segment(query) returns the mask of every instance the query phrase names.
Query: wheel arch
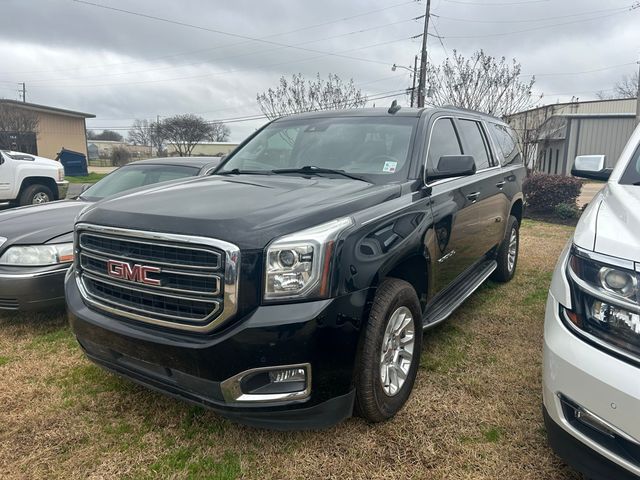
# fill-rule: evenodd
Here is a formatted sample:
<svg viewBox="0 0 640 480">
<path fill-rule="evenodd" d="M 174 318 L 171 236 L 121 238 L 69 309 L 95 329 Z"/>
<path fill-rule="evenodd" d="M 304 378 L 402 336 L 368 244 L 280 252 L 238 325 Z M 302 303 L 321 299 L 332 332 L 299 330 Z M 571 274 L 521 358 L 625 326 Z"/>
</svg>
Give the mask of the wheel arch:
<svg viewBox="0 0 640 480">
<path fill-rule="evenodd" d="M 49 177 L 44 177 L 34 176 L 32 177 L 28 177 L 23 180 L 20 187 L 17 198 L 18 198 L 22 195 L 26 188 L 35 185 L 41 185 L 45 186 L 51 190 L 54 200 L 59 200 L 58 195 L 58 189 L 55 180 Z"/>
</svg>

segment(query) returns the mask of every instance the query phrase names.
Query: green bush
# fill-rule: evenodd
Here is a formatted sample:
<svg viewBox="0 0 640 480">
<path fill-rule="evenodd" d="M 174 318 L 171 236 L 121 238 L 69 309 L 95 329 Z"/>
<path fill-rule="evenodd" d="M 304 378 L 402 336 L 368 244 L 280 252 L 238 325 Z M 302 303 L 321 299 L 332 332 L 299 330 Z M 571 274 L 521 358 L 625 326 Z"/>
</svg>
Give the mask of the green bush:
<svg viewBox="0 0 640 480">
<path fill-rule="evenodd" d="M 577 218 L 580 216 L 580 212 L 578 208 L 574 205 L 566 203 L 560 203 L 554 207 L 554 213 L 560 218 L 565 220 Z"/>
<path fill-rule="evenodd" d="M 582 181 L 576 178 L 567 176 L 540 174 L 538 173 L 528 177 L 523 184 L 523 191 L 527 206 L 533 210 L 553 212 L 558 205 L 565 204 L 576 209 L 576 200 L 580 193 L 582 185 Z"/>
</svg>

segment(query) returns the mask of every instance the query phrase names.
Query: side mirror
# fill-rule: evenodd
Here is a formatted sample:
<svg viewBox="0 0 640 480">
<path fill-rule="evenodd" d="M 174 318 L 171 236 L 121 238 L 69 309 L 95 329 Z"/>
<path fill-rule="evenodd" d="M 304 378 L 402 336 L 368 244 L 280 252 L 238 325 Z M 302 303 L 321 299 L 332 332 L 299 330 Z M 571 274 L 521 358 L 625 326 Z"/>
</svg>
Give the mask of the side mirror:
<svg viewBox="0 0 640 480">
<path fill-rule="evenodd" d="M 580 155 L 575 158 L 574 164 L 571 173 L 573 176 L 590 179 L 601 180 L 608 180 L 611 174 L 612 170 L 611 168 L 606 168 L 606 155 Z"/>
<path fill-rule="evenodd" d="M 83 193 L 90 188 L 91 185 L 87 184 L 83 184 L 81 188 L 81 194 Z"/>
<path fill-rule="evenodd" d="M 470 155 L 448 155 L 440 157 L 438 161 L 437 168 L 428 174 L 428 180 L 433 180 L 463 176 L 468 176 L 476 173 L 476 167 L 474 157 Z"/>
</svg>

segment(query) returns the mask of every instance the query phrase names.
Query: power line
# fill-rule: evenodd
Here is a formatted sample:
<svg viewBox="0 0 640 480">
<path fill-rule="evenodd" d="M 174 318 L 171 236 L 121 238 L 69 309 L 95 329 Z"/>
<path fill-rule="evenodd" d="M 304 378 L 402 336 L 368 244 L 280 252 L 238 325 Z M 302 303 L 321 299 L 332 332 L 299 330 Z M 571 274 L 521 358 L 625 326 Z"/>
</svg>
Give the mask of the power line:
<svg viewBox="0 0 640 480">
<path fill-rule="evenodd" d="M 605 9 L 586 11 L 588 12 L 577 13 L 565 15 L 558 15 L 550 17 L 537 18 L 533 19 L 524 19 L 520 18 L 516 19 L 498 20 L 487 20 L 463 18 L 451 17 L 438 14 L 431 14 L 435 17 L 451 21 L 475 23 L 485 23 L 489 24 L 502 23 L 514 24 L 512 23 L 533 23 L 541 21 L 553 20 L 583 16 L 599 13 L 628 10 L 630 8 L 634 5 L 626 5 L 628 6 Z"/>
<path fill-rule="evenodd" d="M 477 2 L 457 0 L 445 0 L 446 2 L 451 3 L 466 5 L 485 6 L 514 6 L 530 4 L 547 2 L 550 0 L 528 0 L 517 2 L 507 2 L 503 3 L 499 2 Z"/>
<path fill-rule="evenodd" d="M 396 25 L 413 21 L 421 17 L 413 17 L 413 18 L 396 21 L 358 30 L 337 34 L 322 38 L 305 41 L 297 45 L 305 45 L 362 33 L 364 33 Z M 100 78 L 145 73 L 163 70 L 170 70 L 197 65 L 201 65 L 205 62 L 200 61 L 198 62 L 148 69 L 92 75 L 79 77 L 74 77 L 73 80 L 77 80 L 93 78 Z M 208 60 L 209 62 L 230 59 L 235 59 L 248 56 L 260 55 L 282 49 L 287 47 L 277 47 L 259 51 L 252 51 L 247 53 L 213 58 Z M 50 78 L 29 80 L 31 84 L 36 84 L 69 80 L 68 76 L 63 78 Z"/>
<path fill-rule="evenodd" d="M 257 67 L 249 68 L 235 69 L 217 72 L 189 76 L 175 77 L 167 79 L 145 80 L 113 83 L 93 84 L 38 85 L 34 88 L 86 88 L 109 87 L 160 83 L 209 77 L 241 72 L 253 71 L 257 68 L 262 68 L 280 66 L 295 63 L 306 62 L 327 56 L 329 54 L 322 54 L 301 59 L 262 65 Z M 395 43 L 408 40 L 406 36 L 405 38 L 396 39 L 347 50 L 342 52 L 351 52 Z M 388 62 L 376 62 L 387 66 Z"/>
<path fill-rule="evenodd" d="M 205 121 L 208 123 L 234 123 L 258 120 L 266 117 L 265 114 L 254 114 L 236 117 L 223 118 Z M 381 92 L 367 96 L 367 101 L 369 102 L 395 97 L 399 95 L 406 94 L 406 89 L 393 91 Z M 129 130 L 132 126 L 95 126 L 96 129 L 121 130 Z M 311 112 L 316 111 L 322 111 L 331 109 L 335 106 L 339 106 L 350 101 L 335 103 L 331 108 L 307 110 Z M 131 120 L 136 120 L 132 118 Z"/>
<path fill-rule="evenodd" d="M 592 18 L 552 24 L 534 27 L 526 29 L 506 32 L 500 32 L 488 34 L 474 35 L 444 35 L 443 38 L 448 38 L 471 39 L 482 38 L 495 37 L 527 32 L 571 24 L 582 23 L 601 19 L 624 13 L 627 11 L 631 11 L 635 10 L 632 6 L 630 9 L 606 15 L 600 15 Z"/>
<path fill-rule="evenodd" d="M 266 44 L 326 55 L 353 60 L 386 65 L 387 62 L 348 56 L 330 52 L 302 47 L 249 36 L 237 33 L 229 32 L 218 29 L 206 27 L 179 21 L 169 19 L 157 16 L 95 3 L 85 0 L 71 0 L 74 2 L 108 10 L 114 11 L 147 19 L 180 26 L 184 27 L 218 34 Z"/>
<path fill-rule="evenodd" d="M 582 74 L 599 72 L 636 64 L 638 62 L 629 62 L 627 63 L 614 65 L 591 70 L 588 70 L 573 72 L 544 73 L 526 74 L 521 74 L 521 76 L 553 76 L 576 75 L 580 75 Z"/>
</svg>

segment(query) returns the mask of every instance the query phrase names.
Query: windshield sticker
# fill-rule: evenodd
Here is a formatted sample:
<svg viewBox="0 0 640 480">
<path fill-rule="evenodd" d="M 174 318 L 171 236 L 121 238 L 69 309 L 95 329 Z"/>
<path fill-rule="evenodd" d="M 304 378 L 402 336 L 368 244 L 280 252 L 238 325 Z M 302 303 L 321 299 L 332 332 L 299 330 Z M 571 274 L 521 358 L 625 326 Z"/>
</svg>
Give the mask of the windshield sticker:
<svg viewBox="0 0 640 480">
<path fill-rule="evenodd" d="M 395 173 L 397 165 L 397 162 L 393 161 L 385 161 L 383 168 L 383 172 L 388 173 Z"/>
</svg>

